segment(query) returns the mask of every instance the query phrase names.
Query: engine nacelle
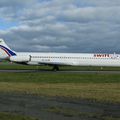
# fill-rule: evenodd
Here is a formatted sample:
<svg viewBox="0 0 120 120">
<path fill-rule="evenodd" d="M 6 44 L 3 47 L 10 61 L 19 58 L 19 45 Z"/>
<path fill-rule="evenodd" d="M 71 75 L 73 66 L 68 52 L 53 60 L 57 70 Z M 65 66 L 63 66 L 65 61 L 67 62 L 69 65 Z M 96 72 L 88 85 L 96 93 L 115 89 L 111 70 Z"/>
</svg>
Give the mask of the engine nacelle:
<svg viewBox="0 0 120 120">
<path fill-rule="evenodd" d="M 30 60 L 30 56 L 25 55 L 27 56 L 12 56 L 10 57 L 10 61 L 15 62 L 29 62 Z"/>
</svg>

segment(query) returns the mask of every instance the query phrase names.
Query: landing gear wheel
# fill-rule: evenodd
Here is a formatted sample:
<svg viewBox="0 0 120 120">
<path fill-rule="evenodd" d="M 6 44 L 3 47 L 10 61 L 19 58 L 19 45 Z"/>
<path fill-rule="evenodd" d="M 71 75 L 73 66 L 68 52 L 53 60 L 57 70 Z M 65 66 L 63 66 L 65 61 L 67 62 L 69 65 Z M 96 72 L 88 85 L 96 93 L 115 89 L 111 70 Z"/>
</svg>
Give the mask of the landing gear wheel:
<svg viewBox="0 0 120 120">
<path fill-rule="evenodd" d="M 53 69 L 53 71 L 59 71 L 59 67 L 58 66 L 54 66 Z"/>
</svg>

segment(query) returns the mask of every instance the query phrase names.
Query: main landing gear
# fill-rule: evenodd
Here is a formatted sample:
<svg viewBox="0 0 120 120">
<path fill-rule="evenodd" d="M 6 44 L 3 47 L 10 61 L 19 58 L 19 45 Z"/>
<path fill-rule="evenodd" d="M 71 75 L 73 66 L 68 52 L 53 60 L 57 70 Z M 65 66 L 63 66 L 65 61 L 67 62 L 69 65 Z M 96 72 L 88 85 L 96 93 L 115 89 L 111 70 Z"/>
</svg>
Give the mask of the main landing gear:
<svg viewBox="0 0 120 120">
<path fill-rule="evenodd" d="M 53 66 L 53 69 L 51 70 L 55 71 L 59 71 L 59 67 L 57 65 Z"/>
</svg>

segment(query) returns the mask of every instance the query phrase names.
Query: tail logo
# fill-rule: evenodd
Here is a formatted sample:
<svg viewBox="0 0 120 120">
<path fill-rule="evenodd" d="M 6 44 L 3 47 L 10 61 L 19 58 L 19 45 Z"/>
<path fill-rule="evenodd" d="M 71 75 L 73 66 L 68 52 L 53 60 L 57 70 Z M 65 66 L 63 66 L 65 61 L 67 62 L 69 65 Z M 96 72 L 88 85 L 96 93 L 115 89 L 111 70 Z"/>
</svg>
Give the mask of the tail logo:
<svg viewBox="0 0 120 120">
<path fill-rule="evenodd" d="M 1 45 L 0 44 L 0 48 L 10 57 L 11 56 L 15 56 L 16 54 L 12 51 L 5 47 Z M 1 41 L 0 40 L 0 42 L 1 42 Z"/>
</svg>

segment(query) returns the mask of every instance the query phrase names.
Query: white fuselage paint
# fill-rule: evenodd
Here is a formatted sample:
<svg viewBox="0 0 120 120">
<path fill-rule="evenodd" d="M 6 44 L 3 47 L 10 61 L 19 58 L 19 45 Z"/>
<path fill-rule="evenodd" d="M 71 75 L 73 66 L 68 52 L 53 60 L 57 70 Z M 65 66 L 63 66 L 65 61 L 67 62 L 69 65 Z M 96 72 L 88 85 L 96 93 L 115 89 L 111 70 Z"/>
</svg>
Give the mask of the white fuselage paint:
<svg viewBox="0 0 120 120">
<path fill-rule="evenodd" d="M 111 66 L 120 67 L 120 54 L 99 54 L 95 53 L 97 54 L 77 53 L 30 53 L 16 52 L 11 50 L 7 45 L 3 39 L 0 39 L 0 59 L 6 59 L 12 62 L 15 62 L 20 64 L 33 65 L 52 65 L 57 71 L 58 67 L 56 66 L 63 65 L 80 66 Z"/>
<path fill-rule="evenodd" d="M 63 65 L 80 66 L 112 66 L 119 67 L 120 65 L 120 54 L 90 54 L 84 53 L 86 54 L 82 53 L 17 53 L 17 56 L 28 56 L 30 57 L 28 61 L 27 62 L 28 65 L 42 65 L 40 64 L 47 65 Z"/>
</svg>

